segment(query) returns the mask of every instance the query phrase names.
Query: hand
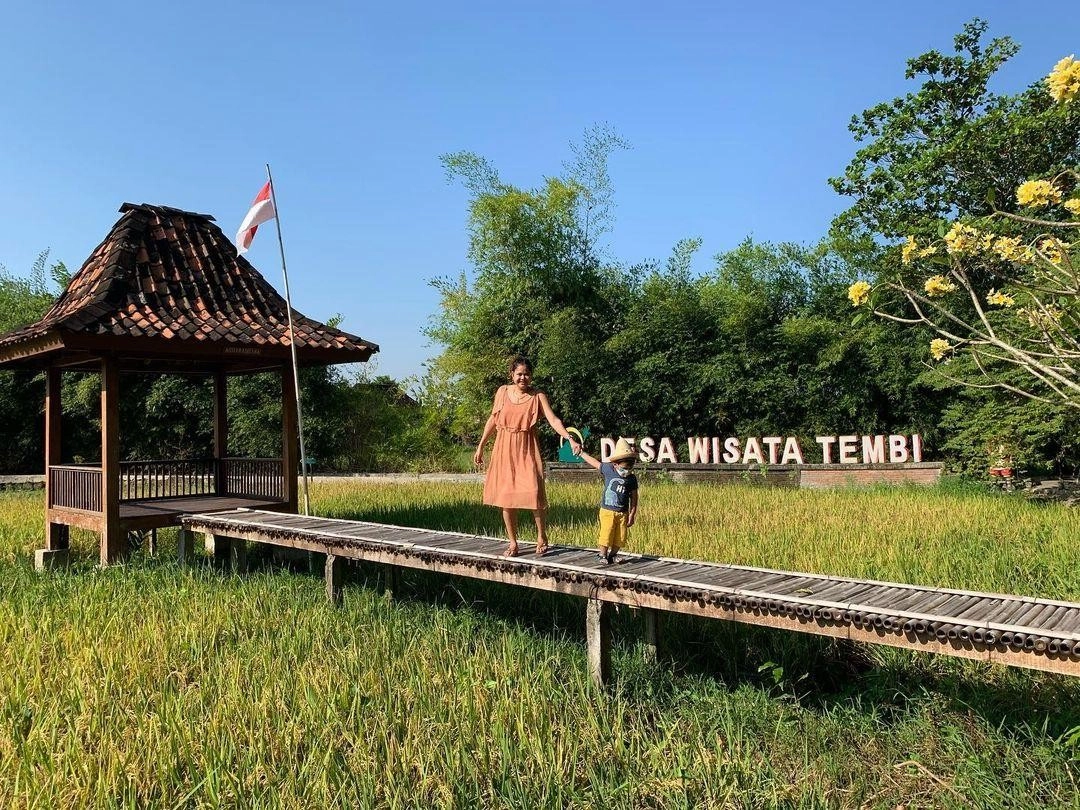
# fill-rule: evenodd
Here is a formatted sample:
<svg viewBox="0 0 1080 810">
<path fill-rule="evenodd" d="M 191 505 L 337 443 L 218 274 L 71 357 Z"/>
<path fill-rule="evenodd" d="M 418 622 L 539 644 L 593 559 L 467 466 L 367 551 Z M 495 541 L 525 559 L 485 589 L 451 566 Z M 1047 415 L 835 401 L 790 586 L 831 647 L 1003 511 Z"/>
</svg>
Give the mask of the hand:
<svg viewBox="0 0 1080 810">
<path fill-rule="evenodd" d="M 569 438 L 569 442 L 572 453 L 576 456 L 580 454 L 583 448 L 581 444 L 575 439 L 571 436 Z"/>
<path fill-rule="evenodd" d="M 473 460 L 474 464 L 478 467 L 482 467 L 484 462 L 483 455 L 483 447 L 478 447 L 474 454 Z"/>
<path fill-rule="evenodd" d="M 627 528 L 629 528 L 633 526 L 635 521 L 636 516 L 634 515 L 628 515 L 627 522 Z"/>
</svg>

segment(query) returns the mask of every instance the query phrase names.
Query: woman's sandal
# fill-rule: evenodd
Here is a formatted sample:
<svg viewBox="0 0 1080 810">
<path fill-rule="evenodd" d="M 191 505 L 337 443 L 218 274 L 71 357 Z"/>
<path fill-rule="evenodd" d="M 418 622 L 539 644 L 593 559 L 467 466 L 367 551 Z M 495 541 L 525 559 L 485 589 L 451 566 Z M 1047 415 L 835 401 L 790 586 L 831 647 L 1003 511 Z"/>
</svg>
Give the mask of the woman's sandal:
<svg viewBox="0 0 1080 810">
<path fill-rule="evenodd" d="M 507 549 L 503 552 L 501 556 L 506 557 L 517 557 L 519 554 L 518 544 L 514 542 L 508 545 Z"/>
<path fill-rule="evenodd" d="M 535 548 L 535 552 L 536 556 L 544 556 L 550 548 L 549 544 L 545 542 L 538 541 Z"/>
</svg>

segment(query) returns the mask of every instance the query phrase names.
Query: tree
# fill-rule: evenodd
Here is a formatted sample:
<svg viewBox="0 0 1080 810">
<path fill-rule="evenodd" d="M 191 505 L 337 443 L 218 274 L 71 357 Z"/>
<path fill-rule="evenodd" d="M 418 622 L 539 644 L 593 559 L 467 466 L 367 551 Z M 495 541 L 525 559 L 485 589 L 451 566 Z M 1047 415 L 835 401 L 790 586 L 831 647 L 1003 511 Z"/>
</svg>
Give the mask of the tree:
<svg viewBox="0 0 1080 810">
<path fill-rule="evenodd" d="M 849 128 L 858 141 L 868 142 L 859 149 L 843 175 L 829 180 L 838 193 L 855 198 L 852 206 L 833 221 L 833 233 L 851 246 L 867 247 L 866 237 L 894 240 L 912 236 L 925 239 L 936 235 L 938 222 L 966 216 L 977 217 L 992 213 L 992 199 L 1005 206 L 1013 190 L 1030 177 L 1054 174 L 1080 162 L 1080 113 L 1056 103 L 1040 84 L 1014 96 L 998 95 L 987 88 L 991 78 L 1020 49 L 1008 36 L 981 43 L 988 23 L 974 18 L 954 39 L 955 56 L 932 50 L 908 61 L 906 79 L 923 79 L 919 90 L 874 106 L 853 117 Z"/>
<path fill-rule="evenodd" d="M 1073 408 L 1080 407 L 1080 248 L 1067 240 L 1080 229 L 1080 194 L 1069 196 L 1077 190 L 1080 173 L 1067 169 L 1050 178 L 1023 181 L 1008 198 L 1009 207 L 1026 209 L 1022 215 L 996 205 L 995 194 L 988 199 L 993 213 L 979 219 L 955 222 L 940 239 L 922 243 L 912 235 L 901 249 L 901 262 L 913 270 L 876 283 L 858 282 L 848 291 L 853 305 L 869 304 L 876 315 L 900 323 L 925 327 L 936 334 L 929 347 L 932 358 L 942 363 L 961 351 L 985 381 L 981 384 L 956 375 L 948 375 L 961 384 L 1001 389 L 1033 399 L 1061 402 Z M 1073 90 L 1056 94 L 1055 103 L 1066 109 L 1080 90 L 1080 63 L 1066 57 L 1055 68 L 1046 82 L 1051 89 L 1062 85 Z M 1080 119 L 1074 119 L 1080 139 Z M 1070 118 L 1064 111 L 1057 118 Z"/>
<path fill-rule="evenodd" d="M 624 311 L 629 279 L 616 267 L 602 262 L 597 245 L 609 222 L 613 192 L 605 163 L 613 151 L 626 145 L 607 129 L 590 130 L 562 177 L 547 177 L 538 188 L 526 190 L 503 182 L 488 161 L 467 151 L 442 156 L 449 180 L 460 180 L 469 192 L 469 258 L 475 270 L 471 283 L 464 272 L 454 279 L 437 279 L 432 282 L 441 295 L 441 309 L 425 333 L 446 348 L 432 364 L 433 387 L 453 411 L 452 430 L 463 437 L 473 434 L 485 418 L 493 389 L 505 379 L 504 367 L 508 358 L 520 352 L 530 356 L 557 412 L 572 420 L 588 417 L 586 402 L 597 377 L 605 372 L 605 357 L 589 348 L 601 346 Z"/>
<path fill-rule="evenodd" d="M 1038 422 L 1045 431 L 1072 429 L 1073 420 L 1060 409 L 1071 407 L 1049 355 L 1056 357 L 1072 327 L 1065 315 L 1060 324 L 1053 318 L 1076 287 L 1068 276 L 1071 259 L 1044 261 L 1070 251 L 1061 229 L 1069 210 L 1059 205 L 1039 222 L 1024 207 L 1032 178 L 1056 179 L 1061 203 L 1074 185 L 1069 170 L 1080 162 L 1080 110 L 1065 97 L 1077 87 L 1075 62 L 1063 59 L 1054 73 L 1060 90 L 1050 93 L 1042 80 L 1016 96 L 1001 96 L 988 90 L 989 79 L 1019 49 L 1007 36 L 981 45 L 987 24 L 975 19 L 956 37 L 953 57 L 932 51 L 909 61 L 907 77 L 924 79 L 918 91 L 871 108 L 852 120 L 851 131 L 866 142 L 842 177 L 831 180 L 837 190 L 854 198 L 854 204 L 834 220 L 830 238 L 853 264 L 862 265 L 864 280 L 850 288 L 851 303 L 868 304 L 879 316 L 916 333 L 917 362 L 927 363 L 927 347 L 931 340 L 939 395 L 946 404 L 942 426 L 949 434 L 944 446 L 970 461 L 999 436 L 1006 423 Z M 1035 447 L 1058 459 L 1073 453 L 1074 443 L 1068 435 L 1012 430 L 1009 439 L 1034 461 Z M 999 419 L 975 419 L 961 430 L 954 416 L 960 406 L 970 413 L 998 414 Z M 886 244 L 902 237 L 902 247 Z"/>
<path fill-rule="evenodd" d="M 44 376 L 32 371 L 11 370 L 0 372 L 0 401 L 4 406 L 4 419 L 0 429 L 0 469 L 10 472 L 26 473 L 40 471 L 42 466 L 44 425 L 43 418 Z M 50 283 L 63 289 L 70 277 L 63 262 L 48 263 L 49 251 L 45 250 L 38 255 L 26 278 L 11 275 L 0 265 L 0 334 L 32 323 L 45 314 L 57 295 Z"/>
</svg>

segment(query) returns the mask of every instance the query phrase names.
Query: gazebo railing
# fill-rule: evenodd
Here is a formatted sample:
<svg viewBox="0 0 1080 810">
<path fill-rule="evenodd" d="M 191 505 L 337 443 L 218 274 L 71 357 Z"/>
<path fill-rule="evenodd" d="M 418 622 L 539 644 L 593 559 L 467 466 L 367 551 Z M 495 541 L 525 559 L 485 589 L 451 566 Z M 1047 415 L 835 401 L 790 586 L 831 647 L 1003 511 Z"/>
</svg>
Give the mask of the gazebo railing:
<svg viewBox="0 0 1080 810">
<path fill-rule="evenodd" d="M 264 498 L 268 500 L 285 500 L 284 464 L 281 458 L 225 458 L 221 460 L 224 483 L 224 494 L 236 497 Z"/>
<path fill-rule="evenodd" d="M 120 501 L 144 500 L 201 495 L 213 495 L 216 491 L 217 460 L 210 458 L 180 460 L 143 460 L 120 462 Z"/>
<path fill-rule="evenodd" d="M 49 507 L 68 508 L 101 513 L 102 472 L 100 466 L 93 464 L 66 464 L 50 466 L 48 470 L 49 482 Z"/>
<path fill-rule="evenodd" d="M 284 464 L 281 458 L 233 458 L 224 459 L 148 460 L 125 461 L 120 463 L 119 502 L 198 496 L 248 497 L 276 501 L 285 500 Z M 98 464 L 64 464 L 49 466 L 49 507 L 67 508 L 101 513 L 102 470 Z"/>
</svg>

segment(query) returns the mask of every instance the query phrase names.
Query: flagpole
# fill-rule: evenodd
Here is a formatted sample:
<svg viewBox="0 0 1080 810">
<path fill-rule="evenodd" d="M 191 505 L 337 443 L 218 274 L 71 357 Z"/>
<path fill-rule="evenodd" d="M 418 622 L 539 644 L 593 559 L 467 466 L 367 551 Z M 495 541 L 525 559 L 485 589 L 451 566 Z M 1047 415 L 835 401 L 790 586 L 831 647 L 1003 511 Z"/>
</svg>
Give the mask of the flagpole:
<svg viewBox="0 0 1080 810">
<path fill-rule="evenodd" d="M 276 226 L 284 280 L 285 296 L 287 307 L 288 323 L 296 406 L 297 410 L 297 423 L 301 458 L 300 462 L 303 486 L 304 515 L 310 515 L 308 480 L 306 465 L 306 457 L 302 417 L 301 398 L 298 374 L 297 354 L 290 293 L 280 221 L 280 212 L 276 200 L 276 193 L 271 174 L 270 166 L 267 162 L 266 167 L 272 202 L 275 214 L 274 218 Z"/>
</svg>

